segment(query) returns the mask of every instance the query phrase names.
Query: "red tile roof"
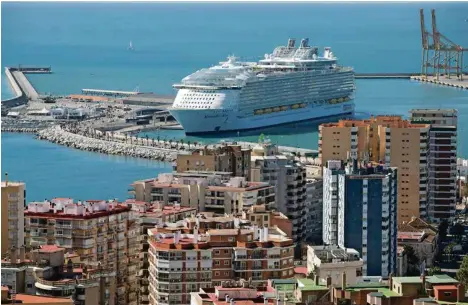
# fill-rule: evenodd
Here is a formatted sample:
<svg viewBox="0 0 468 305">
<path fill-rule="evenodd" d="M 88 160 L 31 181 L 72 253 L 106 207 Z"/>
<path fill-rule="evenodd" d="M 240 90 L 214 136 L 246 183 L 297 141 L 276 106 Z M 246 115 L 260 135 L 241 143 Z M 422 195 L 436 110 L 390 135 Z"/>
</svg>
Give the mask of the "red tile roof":
<svg viewBox="0 0 468 305">
<path fill-rule="evenodd" d="M 41 252 L 52 253 L 66 249 L 59 247 L 55 245 L 42 245 L 39 251 Z"/>
</svg>

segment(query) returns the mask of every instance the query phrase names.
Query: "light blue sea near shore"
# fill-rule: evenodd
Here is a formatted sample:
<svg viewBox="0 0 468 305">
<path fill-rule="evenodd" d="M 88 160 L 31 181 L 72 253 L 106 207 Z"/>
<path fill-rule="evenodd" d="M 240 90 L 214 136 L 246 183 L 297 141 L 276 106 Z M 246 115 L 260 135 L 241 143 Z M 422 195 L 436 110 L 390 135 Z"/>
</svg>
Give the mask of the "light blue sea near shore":
<svg viewBox="0 0 468 305">
<path fill-rule="evenodd" d="M 93 88 L 131 90 L 138 86 L 140 90 L 166 94 L 176 94 L 170 86 L 195 70 L 212 65 L 232 54 L 247 60 L 257 60 L 290 37 L 309 37 L 310 43 L 321 47 L 330 46 L 344 65 L 354 66 L 357 72 L 416 72 L 420 70 L 420 48 L 419 8 L 424 7 L 428 22 L 431 7 L 436 9 L 439 29 L 447 36 L 461 45 L 468 46 L 468 3 L 302 3 L 288 4 L 142 3 L 2 3 L 2 67 L 18 65 L 51 65 L 55 74 L 28 76 L 39 92 L 59 94 L 77 93 L 83 88 Z M 71 196 L 77 199 L 95 198 L 126 197 L 127 185 L 137 178 L 145 178 L 170 169 L 167 164 L 82 152 L 41 142 L 28 135 L 2 134 L 2 172 L 8 171 L 12 179 L 23 180 L 28 184 L 28 200 L 40 200 L 54 196 Z M 462 156 L 468 157 L 468 92 L 402 80 L 359 80 L 357 84 L 356 103 L 359 116 L 388 113 L 408 115 L 408 109 L 426 107 L 457 108 L 459 112 L 459 151 Z M 317 147 L 317 124 L 298 124 L 292 126 L 268 129 L 263 132 L 279 144 L 313 148 Z M 161 131 L 158 136 L 177 139 L 185 136 L 179 131 Z M 2 99 L 12 96 L 2 72 Z M 259 132 L 239 135 L 243 140 L 257 140 Z M 219 138 L 188 138 L 187 140 L 215 141 Z M 135 49 L 133 52 L 126 50 L 131 40 Z M 222 135 L 221 138 L 236 138 L 238 135 Z"/>
</svg>

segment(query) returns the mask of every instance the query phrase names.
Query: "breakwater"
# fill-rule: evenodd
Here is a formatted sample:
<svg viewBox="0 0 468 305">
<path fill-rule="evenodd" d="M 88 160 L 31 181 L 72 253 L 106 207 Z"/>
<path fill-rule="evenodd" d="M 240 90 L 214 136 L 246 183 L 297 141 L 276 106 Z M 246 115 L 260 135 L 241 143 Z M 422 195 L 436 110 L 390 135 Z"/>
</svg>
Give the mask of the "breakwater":
<svg viewBox="0 0 468 305">
<path fill-rule="evenodd" d="M 59 126 L 54 126 L 38 132 L 38 138 L 44 140 L 57 144 L 82 150 L 102 153 L 114 155 L 122 155 L 134 157 L 158 160 L 171 162 L 175 160 L 178 153 L 183 153 L 182 150 L 140 145 L 132 141 L 131 143 L 126 142 L 122 142 L 108 135 L 99 134 L 95 134 L 95 136 L 100 135 L 97 137 L 87 136 L 69 131 Z"/>
<path fill-rule="evenodd" d="M 11 68 L 6 67 L 8 68 L 5 68 L 5 73 L 10 85 L 14 92 L 16 96 L 12 98 L 5 100 L 1 101 L 2 108 L 10 108 L 26 104 L 28 101 L 28 99 L 26 95 L 20 87 L 17 80 L 13 74 L 12 73 Z"/>
<path fill-rule="evenodd" d="M 49 121 L 37 120 L 21 120 L 5 117 L 2 120 L 1 132 L 6 132 L 30 133 L 36 133 L 43 129 L 48 128 L 54 125 L 54 122 Z"/>
</svg>

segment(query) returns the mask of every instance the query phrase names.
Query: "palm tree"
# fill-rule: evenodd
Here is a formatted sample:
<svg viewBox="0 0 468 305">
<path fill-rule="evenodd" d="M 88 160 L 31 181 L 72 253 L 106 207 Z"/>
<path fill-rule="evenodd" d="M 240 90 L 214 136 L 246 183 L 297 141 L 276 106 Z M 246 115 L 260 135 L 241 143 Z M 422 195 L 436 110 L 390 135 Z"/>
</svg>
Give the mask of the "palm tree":
<svg viewBox="0 0 468 305">
<path fill-rule="evenodd" d="M 152 138 L 152 145 L 154 148 L 155 144 L 155 140 L 156 139 Z"/>
<path fill-rule="evenodd" d="M 148 141 L 149 137 L 150 136 L 146 135 L 146 145 L 148 145 Z"/>
<path fill-rule="evenodd" d="M 190 149 L 190 143 L 191 145 L 190 141 L 187 141 L 188 147 L 189 151 Z"/>
<path fill-rule="evenodd" d="M 180 142 L 183 149 L 184 140 L 182 139 L 180 139 Z"/>
<path fill-rule="evenodd" d="M 125 133 L 125 143 L 127 143 L 128 135 L 129 134 Z"/>
<path fill-rule="evenodd" d="M 160 136 L 158 134 L 157 139 L 158 145 L 160 142 Z"/>
<path fill-rule="evenodd" d="M 168 143 L 169 141 L 169 146 L 171 149 L 172 145 L 172 139 L 169 139 Z"/>
</svg>

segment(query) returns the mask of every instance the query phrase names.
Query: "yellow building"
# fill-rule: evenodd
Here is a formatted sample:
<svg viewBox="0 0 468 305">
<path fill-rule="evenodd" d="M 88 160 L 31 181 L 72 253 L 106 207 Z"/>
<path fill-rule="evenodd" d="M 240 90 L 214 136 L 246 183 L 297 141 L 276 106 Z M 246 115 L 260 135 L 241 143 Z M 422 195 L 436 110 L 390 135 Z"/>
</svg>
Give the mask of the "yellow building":
<svg viewBox="0 0 468 305">
<path fill-rule="evenodd" d="M 21 182 L 12 182 L 8 181 L 8 174 L 5 174 L 5 180 L 1 184 L 1 252 L 3 256 L 9 252 L 13 247 L 17 249 L 24 245 L 24 217 L 25 195 L 25 184 Z"/>
<path fill-rule="evenodd" d="M 220 147 L 214 150 L 208 149 L 202 149 L 194 151 L 191 155 L 184 155 L 178 154 L 176 162 L 176 171 L 180 173 L 188 171 L 211 171 L 228 172 L 232 173 L 232 176 L 239 177 L 245 177 L 248 181 L 250 178 L 251 149 L 242 148 L 240 145 L 225 145 L 227 146 Z"/>
<path fill-rule="evenodd" d="M 345 161 L 351 158 L 379 162 L 385 165 L 398 168 L 398 222 L 409 221 L 413 217 L 426 216 L 427 194 L 427 173 L 428 163 L 427 159 L 428 145 L 429 124 L 415 124 L 398 116 L 378 116 L 365 120 L 342 120 L 337 123 L 322 124 L 319 128 L 319 154 L 323 166 L 328 160 L 341 160 Z"/>
</svg>

